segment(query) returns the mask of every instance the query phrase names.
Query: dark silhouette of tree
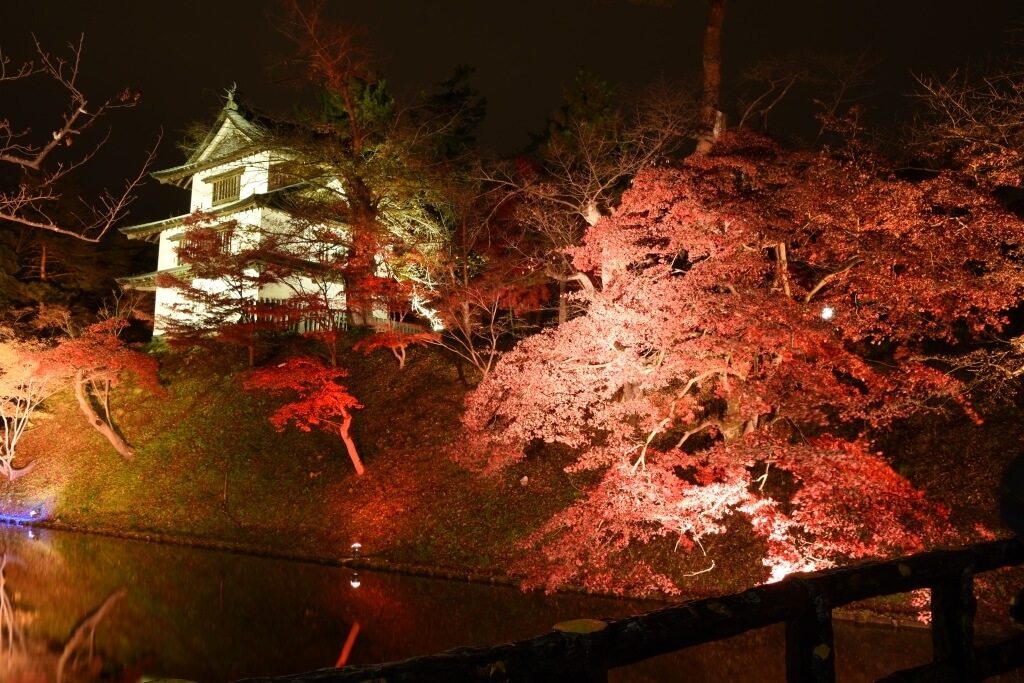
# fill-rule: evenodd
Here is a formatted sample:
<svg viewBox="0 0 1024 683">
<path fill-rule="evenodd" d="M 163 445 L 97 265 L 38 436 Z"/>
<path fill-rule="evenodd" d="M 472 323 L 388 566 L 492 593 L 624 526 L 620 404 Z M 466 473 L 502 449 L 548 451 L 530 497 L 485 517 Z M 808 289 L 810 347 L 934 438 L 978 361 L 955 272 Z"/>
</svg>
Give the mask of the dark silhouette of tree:
<svg viewBox="0 0 1024 683">
<path fill-rule="evenodd" d="M 702 49 L 702 82 L 700 116 L 699 120 L 700 126 L 695 154 L 706 154 L 711 151 L 717 139 L 725 129 L 725 117 L 721 110 L 721 38 L 725 15 L 725 0 L 708 0 L 708 12 Z"/>
<path fill-rule="evenodd" d="M 114 224 L 125 215 L 134 193 L 155 153 L 155 148 L 149 154 L 138 174 L 127 181 L 124 190 L 117 193 L 105 191 L 95 199 L 81 199 L 73 215 L 56 211 L 62 200 L 61 184 L 64 179 L 90 163 L 108 136 L 89 136 L 96 124 L 114 110 L 133 107 L 139 102 L 141 93 L 127 89 L 103 102 L 92 101 L 81 88 L 81 61 L 84 44 L 84 35 L 62 55 L 47 51 L 37 40 L 35 60 L 16 62 L 0 51 L 0 86 L 12 93 L 29 82 L 49 81 L 65 100 L 64 110 L 45 113 L 50 119 L 28 124 L 0 115 L 0 170 L 13 172 L 12 180 L 0 185 L 0 220 L 26 230 L 48 231 L 90 242 L 99 242 Z"/>
<path fill-rule="evenodd" d="M 580 72 L 572 86 L 564 89 L 565 104 L 549 119 L 547 130 L 535 138 L 533 154 L 487 168 L 481 174 L 505 196 L 503 200 L 514 206 L 521 225 L 541 239 L 545 271 L 559 286 L 559 322 L 568 319 L 569 282 L 582 282 L 566 250 L 577 245 L 587 227 L 612 214 L 622 192 L 637 173 L 668 158 L 696 131 L 695 103 L 684 88 L 663 83 L 648 87 L 633 98 L 621 98 L 609 83 L 586 71 Z"/>
</svg>

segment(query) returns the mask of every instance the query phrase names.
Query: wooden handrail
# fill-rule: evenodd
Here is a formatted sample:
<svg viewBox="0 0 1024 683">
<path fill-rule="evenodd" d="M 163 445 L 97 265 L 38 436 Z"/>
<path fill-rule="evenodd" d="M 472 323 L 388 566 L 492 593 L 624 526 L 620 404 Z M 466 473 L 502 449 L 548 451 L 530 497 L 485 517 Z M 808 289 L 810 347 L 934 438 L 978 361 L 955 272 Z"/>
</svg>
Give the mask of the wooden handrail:
<svg viewBox="0 0 1024 683">
<path fill-rule="evenodd" d="M 787 681 L 831 682 L 835 679 L 831 610 L 860 600 L 928 588 L 932 591 L 933 664 L 892 674 L 886 681 L 934 680 L 973 681 L 1024 666 L 1024 635 L 975 650 L 973 642 L 974 595 L 973 578 L 976 574 L 1024 564 L 1024 543 L 1018 540 L 1000 540 L 812 573 L 792 575 L 778 583 L 763 585 L 735 594 L 672 605 L 643 614 L 615 620 L 584 620 L 559 624 L 551 633 L 514 643 L 490 647 L 453 649 L 439 654 L 378 665 L 329 669 L 271 679 L 246 679 L 246 683 L 284 682 L 353 683 L 372 681 L 435 683 L 454 681 L 553 681 L 606 682 L 608 669 L 630 665 L 649 658 L 780 623 L 786 623 Z"/>
</svg>

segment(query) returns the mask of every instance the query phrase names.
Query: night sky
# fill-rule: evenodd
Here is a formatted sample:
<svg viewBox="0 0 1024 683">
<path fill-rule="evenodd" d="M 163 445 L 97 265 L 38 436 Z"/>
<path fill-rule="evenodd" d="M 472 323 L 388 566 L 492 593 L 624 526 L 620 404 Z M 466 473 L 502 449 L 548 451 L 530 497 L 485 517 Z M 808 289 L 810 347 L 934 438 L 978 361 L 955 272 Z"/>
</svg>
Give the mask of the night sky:
<svg viewBox="0 0 1024 683">
<path fill-rule="evenodd" d="M 327 3 L 337 17 L 365 27 L 378 69 L 398 94 L 415 93 L 449 77 L 457 64 L 475 66 L 474 85 L 488 98 L 489 114 L 478 136 L 485 146 L 508 153 L 523 144 L 561 102 L 561 88 L 583 66 L 616 83 L 635 84 L 696 76 L 699 68 L 705 4 L 698 0 L 678 0 L 672 9 L 633 5 L 621 0 L 378 0 L 359 2 L 337 0 Z M 32 56 L 31 33 L 55 51 L 84 32 L 83 89 L 97 99 L 129 86 L 142 90 L 142 107 L 111 117 L 114 132 L 100 173 L 115 172 L 119 165 L 137 166 L 143 150 L 164 130 L 157 167 L 174 166 L 184 158 L 175 146 L 189 122 L 213 119 L 224 91 L 234 81 L 247 101 L 269 112 L 288 112 L 301 97 L 291 85 L 276 83 L 268 66 L 290 53 L 290 44 L 272 25 L 276 4 L 271 0 L 181 0 L 172 3 L 113 0 L 8 2 L 0 15 L 0 47 L 13 58 Z M 969 12 L 964 3 L 912 0 L 861 0 L 857 2 L 729 0 L 722 39 L 726 109 L 739 92 L 733 87 L 738 71 L 758 58 L 804 52 L 853 54 L 868 47 L 881 62 L 873 74 L 873 106 L 877 118 L 891 117 L 912 85 L 911 71 L 944 73 L 955 67 L 1024 51 L 1014 40 L 1015 30 L 1024 26 L 1024 1 L 979 0 Z M 183 192 L 149 183 L 129 222 L 144 222 L 187 210 Z M 23 124 L 49 126 L 42 118 L 57 112 L 0 90 L 0 116 L 29 116 Z M 807 107 L 804 120 L 779 121 L 781 127 L 813 124 Z"/>
</svg>

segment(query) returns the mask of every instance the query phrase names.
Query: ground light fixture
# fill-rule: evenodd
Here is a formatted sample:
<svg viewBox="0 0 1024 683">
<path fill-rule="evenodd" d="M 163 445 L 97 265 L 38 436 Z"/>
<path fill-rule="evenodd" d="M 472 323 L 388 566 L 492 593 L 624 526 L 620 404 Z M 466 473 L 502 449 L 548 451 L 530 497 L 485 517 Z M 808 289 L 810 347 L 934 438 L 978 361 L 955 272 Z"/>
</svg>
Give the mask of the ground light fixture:
<svg viewBox="0 0 1024 683">
<path fill-rule="evenodd" d="M 349 583 L 353 589 L 358 588 L 361 584 L 360 578 L 358 572 L 352 572 Z"/>
<path fill-rule="evenodd" d="M 359 556 L 362 547 L 360 542 L 355 542 L 350 547 L 352 559 L 357 559 Z"/>
<path fill-rule="evenodd" d="M 835 315 L 835 311 L 831 306 L 826 306 L 822 308 L 820 315 L 822 319 L 827 321 L 832 319 Z"/>
</svg>

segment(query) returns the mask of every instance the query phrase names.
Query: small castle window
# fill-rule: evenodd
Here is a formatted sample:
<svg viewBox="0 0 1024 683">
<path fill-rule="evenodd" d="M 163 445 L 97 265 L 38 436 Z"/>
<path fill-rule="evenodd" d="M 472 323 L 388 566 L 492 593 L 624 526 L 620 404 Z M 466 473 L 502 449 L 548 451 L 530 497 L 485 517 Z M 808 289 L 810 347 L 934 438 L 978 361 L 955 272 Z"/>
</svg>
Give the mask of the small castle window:
<svg viewBox="0 0 1024 683">
<path fill-rule="evenodd" d="M 242 172 L 238 171 L 228 175 L 224 175 L 209 179 L 207 182 L 211 183 L 212 187 L 212 205 L 215 206 L 239 199 L 240 195 L 241 178 Z"/>
<path fill-rule="evenodd" d="M 171 239 L 177 241 L 179 245 L 175 252 L 175 265 L 183 265 L 185 261 L 183 260 L 179 251 L 183 249 L 193 254 L 192 259 L 201 254 L 203 258 L 208 256 L 231 253 L 232 237 L 232 231 L 215 227 L 195 227 L 187 230 L 181 236 Z"/>
</svg>

